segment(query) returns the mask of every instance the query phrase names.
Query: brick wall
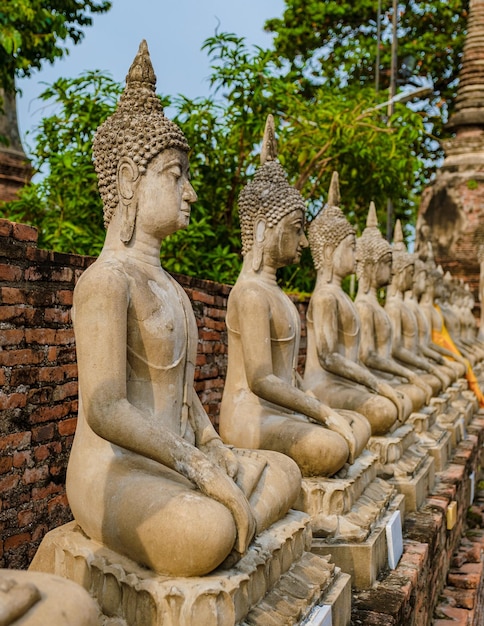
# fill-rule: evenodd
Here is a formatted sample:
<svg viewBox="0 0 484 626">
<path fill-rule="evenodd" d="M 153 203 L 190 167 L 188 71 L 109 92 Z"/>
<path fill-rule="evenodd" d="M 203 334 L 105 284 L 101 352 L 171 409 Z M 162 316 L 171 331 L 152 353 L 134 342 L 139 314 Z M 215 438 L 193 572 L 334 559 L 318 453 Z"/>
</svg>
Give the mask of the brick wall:
<svg viewBox="0 0 484 626">
<path fill-rule="evenodd" d="M 38 249 L 36 229 L 0 219 L 0 567 L 22 568 L 27 566 L 45 533 L 49 530 L 70 520 L 71 516 L 65 494 L 65 471 L 76 423 L 77 407 L 77 373 L 74 338 L 70 316 L 74 285 L 84 270 L 93 262 L 93 258 L 63 254 Z M 178 275 L 174 276 L 190 296 L 197 321 L 199 338 L 195 388 L 216 428 L 227 365 L 227 337 L 225 325 L 225 313 L 230 287 L 208 281 Z M 304 314 L 307 301 L 296 301 L 304 326 Z M 299 359 L 302 366 L 305 351 L 305 326 Z"/>
</svg>

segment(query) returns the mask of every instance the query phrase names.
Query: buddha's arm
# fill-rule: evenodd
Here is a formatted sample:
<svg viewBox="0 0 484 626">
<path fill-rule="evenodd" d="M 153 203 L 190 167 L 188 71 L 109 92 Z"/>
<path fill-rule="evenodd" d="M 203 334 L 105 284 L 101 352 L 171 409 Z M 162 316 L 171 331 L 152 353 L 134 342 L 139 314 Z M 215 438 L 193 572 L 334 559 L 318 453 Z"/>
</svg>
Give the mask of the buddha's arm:
<svg viewBox="0 0 484 626">
<path fill-rule="evenodd" d="M 416 382 L 418 378 L 416 374 L 393 359 L 384 356 L 378 352 L 376 344 L 378 340 L 373 308 L 360 303 L 357 308 L 360 314 L 361 326 L 360 358 L 365 365 L 376 370 L 402 377 L 412 382 Z"/>
<path fill-rule="evenodd" d="M 367 368 L 358 363 L 347 358 L 338 351 L 338 304 L 336 299 L 330 294 L 313 296 L 312 303 L 312 313 L 315 339 L 317 352 L 321 366 L 326 370 L 354 382 L 364 385 L 376 393 L 379 381 Z"/>
<path fill-rule="evenodd" d="M 241 491 L 223 470 L 209 460 L 207 455 L 174 433 L 162 427 L 153 419 L 128 401 L 126 390 L 126 353 L 128 290 L 126 278 L 120 273 L 97 272 L 83 277 L 77 286 L 74 299 L 76 344 L 78 356 L 79 377 L 85 414 L 88 424 L 99 437 L 139 455 L 156 461 L 180 473 L 192 482 L 206 495 L 224 504 L 232 513 L 238 533 L 236 548 L 243 553 L 253 536 L 255 524 L 248 502 Z"/>
<path fill-rule="evenodd" d="M 234 308 L 241 339 L 242 355 L 247 382 L 251 391 L 262 399 L 289 410 L 305 415 L 339 433 L 347 440 L 350 446 L 355 446 L 354 436 L 347 422 L 328 406 L 322 403 L 313 395 L 305 392 L 275 374 L 273 369 L 270 322 L 271 312 L 270 306 L 263 292 L 251 286 L 238 291 L 236 298 L 233 298 Z"/>
<path fill-rule="evenodd" d="M 385 309 L 389 316 L 392 326 L 393 335 L 392 346 L 392 353 L 394 357 L 412 366 L 422 369 L 427 372 L 432 373 L 434 367 L 424 358 L 423 358 L 404 347 L 401 324 L 402 322 L 401 318 L 400 303 L 387 303 Z"/>
</svg>

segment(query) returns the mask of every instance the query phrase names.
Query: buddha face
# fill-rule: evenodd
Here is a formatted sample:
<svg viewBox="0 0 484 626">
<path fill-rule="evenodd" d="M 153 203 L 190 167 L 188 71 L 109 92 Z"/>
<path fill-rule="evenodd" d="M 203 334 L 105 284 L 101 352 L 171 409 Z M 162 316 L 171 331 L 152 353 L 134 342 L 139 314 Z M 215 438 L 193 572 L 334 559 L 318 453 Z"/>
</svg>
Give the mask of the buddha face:
<svg viewBox="0 0 484 626">
<path fill-rule="evenodd" d="M 134 193 L 138 208 L 136 223 L 136 228 L 158 238 L 163 238 L 172 233 L 188 226 L 190 217 L 191 205 L 197 198 L 196 194 L 189 180 L 189 168 L 187 152 L 174 148 L 163 151 L 150 162 L 144 175 L 139 178 Z"/>
<path fill-rule="evenodd" d="M 355 234 L 349 234 L 339 243 L 334 252 L 333 257 L 333 272 L 343 278 L 355 272 L 356 255 L 355 257 L 356 241 Z"/>
<path fill-rule="evenodd" d="M 376 263 L 374 276 L 375 282 L 375 286 L 378 288 L 384 287 L 390 283 L 392 274 L 392 255 L 391 251 L 387 251 Z"/>
<path fill-rule="evenodd" d="M 426 285 L 427 275 L 425 270 L 420 270 L 415 274 L 414 279 L 414 283 L 413 287 L 416 295 L 419 296 L 424 293 L 426 289 Z"/>
<path fill-rule="evenodd" d="M 265 229 L 264 238 L 264 255 L 267 260 L 272 266 L 277 268 L 282 267 L 298 262 L 302 254 L 302 250 L 308 246 L 308 242 L 304 230 L 304 215 L 302 211 L 295 210 L 282 218 L 274 227 Z"/>
</svg>

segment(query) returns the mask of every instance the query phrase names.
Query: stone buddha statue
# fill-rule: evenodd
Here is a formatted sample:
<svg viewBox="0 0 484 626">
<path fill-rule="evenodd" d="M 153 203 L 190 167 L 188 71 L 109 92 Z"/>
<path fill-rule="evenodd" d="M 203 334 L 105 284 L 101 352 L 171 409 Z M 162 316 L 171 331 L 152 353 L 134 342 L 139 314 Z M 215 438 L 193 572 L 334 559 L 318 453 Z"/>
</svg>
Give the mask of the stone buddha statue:
<svg viewBox="0 0 484 626">
<path fill-rule="evenodd" d="M 424 312 L 420 305 L 420 299 L 426 289 L 427 273 L 425 263 L 415 255 L 414 260 L 414 277 L 412 289 L 408 290 L 405 295 L 405 302 L 413 312 L 417 323 L 419 342 L 422 354 L 437 365 L 441 375 L 446 381 L 445 388 L 457 379 L 457 375 L 451 366 L 447 365 L 443 355 L 438 352 L 431 343 L 431 328 Z"/>
<path fill-rule="evenodd" d="M 442 375 L 437 366 L 423 355 L 419 340 L 418 325 L 413 312 L 404 299 L 404 294 L 413 287 L 413 283 L 415 259 L 414 255 L 408 253 L 403 238 L 403 233 L 400 221 L 397 220 L 395 229 L 393 251 L 393 275 L 392 280 L 387 290 L 387 295 L 385 307 L 391 321 L 393 334 L 392 345 L 392 354 L 395 359 L 419 375 L 419 377 L 431 387 L 434 395 L 438 395 L 447 383 L 447 378 Z"/>
<path fill-rule="evenodd" d="M 356 243 L 356 266 L 358 281 L 358 290 L 355 304 L 360 318 L 361 328 L 361 336 L 359 358 L 375 376 L 385 381 L 403 395 L 404 415 L 405 420 L 412 411 L 417 411 L 426 403 L 430 401 L 432 390 L 415 372 L 393 358 L 392 353 L 392 324 L 385 309 L 378 300 L 378 291 L 390 284 L 392 269 L 392 248 L 379 231 L 375 204 L 371 202 L 366 227 Z"/>
<path fill-rule="evenodd" d="M 340 201 L 338 180 L 336 172 L 332 180 L 327 205 L 311 222 L 308 233 L 312 256 L 317 272 L 316 285 L 309 304 L 307 315 L 307 355 L 304 382 L 305 387 L 333 408 L 354 410 L 365 416 L 371 424 L 372 435 L 384 435 L 397 420 L 403 421 L 403 408 L 402 397 L 386 382 L 376 377 L 360 360 L 361 324 L 356 307 L 342 288 L 342 279 L 355 272 L 355 231 L 339 207 Z"/>
<path fill-rule="evenodd" d="M 0 569 L 0 626 L 44 626 L 48 624 L 55 626 L 95 626 L 99 624 L 98 615 L 99 611 L 95 602 L 81 586 L 73 582 L 57 576 L 45 573 L 17 570 Z"/>
<path fill-rule="evenodd" d="M 478 337 L 479 341 L 484 342 L 484 244 L 480 243 L 478 250 L 478 258 L 480 270 L 479 289 L 479 294 L 478 298 L 480 303 L 480 322 L 479 326 Z"/>
<path fill-rule="evenodd" d="M 220 432 L 224 441 L 237 446 L 281 451 L 296 461 L 304 476 L 331 476 L 360 454 L 370 435 L 369 424 L 353 414 L 340 414 L 301 388 L 296 368 L 298 359 L 300 332 L 300 320 L 297 308 L 277 284 L 276 273 L 279 268 L 297 262 L 307 242 L 304 231 L 305 203 L 299 192 L 289 185 L 283 169 L 277 159 L 273 118 L 269 115 L 264 136 L 260 165 L 251 182 L 242 190 L 239 199 L 243 262 L 242 270 L 229 296 L 226 320 L 228 332 L 228 367 L 220 414 Z"/>
<path fill-rule="evenodd" d="M 100 257 L 81 277 L 75 289 L 73 312 L 79 375 L 79 408 L 78 423 L 67 472 L 67 495 L 76 522 L 88 537 L 154 571 L 169 576 L 201 576 L 244 553 L 253 537 L 284 516 L 299 494 L 301 479 L 299 469 L 290 458 L 272 451 L 239 451 L 227 447 L 214 429 L 193 388 L 198 330 L 190 303 L 183 290 L 160 265 L 160 244 L 165 237 L 189 224 L 190 206 L 197 198 L 189 179 L 188 144 L 181 130 L 165 116 L 155 90 L 156 81 L 146 43 L 142 43 L 128 74 L 126 87 L 115 112 L 98 129 L 92 147 L 108 233 Z"/>
<path fill-rule="evenodd" d="M 456 369 L 461 367 L 470 388 L 475 395 L 482 409 L 484 405 L 484 395 L 481 390 L 479 383 L 469 360 L 460 350 L 447 328 L 445 318 L 442 311 L 441 304 L 446 302 L 446 287 L 444 281 L 444 273 L 441 267 L 436 267 L 431 248 L 430 248 L 427 260 L 427 288 L 421 299 L 421 305 L 426 315 L 432 330 L 432 342 L 439 347 L 440 351 Z"/>
</svg>

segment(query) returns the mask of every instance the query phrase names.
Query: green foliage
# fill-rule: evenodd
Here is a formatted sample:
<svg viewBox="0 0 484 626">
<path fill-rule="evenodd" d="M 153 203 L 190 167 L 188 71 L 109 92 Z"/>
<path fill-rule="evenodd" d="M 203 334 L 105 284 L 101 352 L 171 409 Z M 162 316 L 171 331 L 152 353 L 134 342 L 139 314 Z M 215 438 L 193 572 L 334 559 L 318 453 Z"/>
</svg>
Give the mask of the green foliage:
<svg viewBox="0 0 484 626">
<path fill-rule="evenodd" d="M 38 130 L 36 145 L 32 158 L 35 169 L 45 174 L 40 183 L 33 183 L 23 188 L 18 201 L 6 203 L 3 212 L 10 220 L 31 224 L 39 229 L 39 246 L 63 252 L 95 255 L 101 250 L 104 239 L 104 231 L 102 219 L 102 204 L 97 187 L 97 180 L 92 163 L 92 139 L 95 128 L 113 111 L 121 90 L 121 86 L 98 72 L 88 72 L 85 76 L 75 79 L 60 79 L 45 91 L 41 98 L 56 107 L 52 116 L 43 119 Z"/>
<path fill-rule="evenodd" d="M 374 2 L 345 3 L 286 0 L 287 10 L 282 20 L 270 22 L 271 28 L 279 28 L 275 50 L 247 46 L 244 39 L 224 32 L 206 40 L 204 46 L 212 65 L 210 97 L 191 100 L 182 96 L 163 101 L 171 116 L 183 129 L 192 148 L 190 157 L 192 181 L 199 200 L 193 206 L 190 226 L 167 239 L 162 246 L 162 263 L 168 270 L 228 283 L 235 283 L 241 264 L 237 200 L 239 192 L 257 168 L 264 125 L 268 112 L 276 117 L 279 157 L 290 179 L 308 201 L 308 220 L 323 207 L 333 170 L 339 171 L 343 210 L 361 232 L 371 199 L 376 203 L 381 225 L 385 222 L 386 199 L 392 199 L 396 216 L 406 223 L 414 221 L 416 195 L 427 178 L 424 159 L 431 153 L 425 143 L 438 112 L 427 110 L 419 112 L 397 102 L 390 120 L 384 114 L 385 92 L 374 93 L 370 44 L 374 27 L 370 13 L 375 10 Z M 34 224 L 40 229 L 40 245 L 62 251 L 96 255 L 103 243 L 102 211 L 91 159 L 91 144 L 94 130 L 112 110 L 122 88 L 96 72 L 74 79 L 62 79 L 42 94 L 45 100 L 55 102 L 59 110 L 42 121 L 34 154 L 35 166 L 46 174 L 42 182 L 25 188 L 19 201 L 6 205 L 10 218 Z M 300 265 L 283 269 L 279 278 L 286 289 L 311 293 L 315 279 L 310 254 L 306 249 Z M 462 18 L 456 13 L 458 2 L 449 2 L 444 31 L 436 33 L 442 48 L 446 29 L 455 23 L 457 31 Z M 433 15 L 429 3 L 412 3 L 415 9 Z M 445 3 L 437 2 L 434 9 L 439 16 Z M 381 62 L 386 63 L 385 50 Z"/>
<path fill-rule="evenodd" d="M 266 30 L 275 34 L 274 47 L 281 65 L 287 67 L 287 76 L 298 84 L 302 93 L 311 98 L 319 86 L 324 85 L 326 89 L 337 89 L 349 85 L 371 86 L 375 84 L 377 45 L 377 2 L 373 0 L 359 0 L 355 2 L 332 0 L 285 0 L 286 8 L 282 17 L 268 20 L 265 25 Z M 465 37 L 469 0 L 434 0 L 430 2 L 410 0 L 398 3 L 398 85 L 412 86 L 433 85 L 433 95 L 417 105 L 424 114 L 424 120 L 434 137 L 440 138 L 443 134 L 443 125 L 450 114 L 455 96 L 459 66 Z M 382 8 L 379 76 L 381 89 L 387 90 L 390 79 L 392 31 L 392 1 L 386 0 L 381 3 Z M 426 140 L 419 148 L 422 159 L 436 161 L 443 153 L 435 141 Z M 431 169 L 425 172 L 426 178 L 431 174 Z"/>
<path fill-rule="evenodd" d="M 80 27 L 92 25 L 91 14 L 107 12 L 111 6 L 111 0 L 41 0 L 3 0 L 0 12 L 0 84 L 10 92 L 13 88 L 14 75 L 29 76 L 32 70 L 40 68 L 44 60 L 51 62 L 68 52 L 60 43 L 70 39 L 77 45 L 84 35 Z"/>
</svg>

